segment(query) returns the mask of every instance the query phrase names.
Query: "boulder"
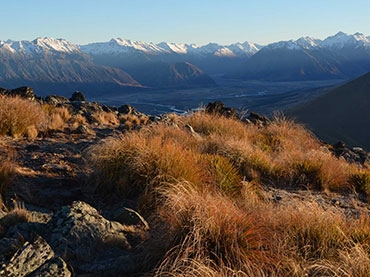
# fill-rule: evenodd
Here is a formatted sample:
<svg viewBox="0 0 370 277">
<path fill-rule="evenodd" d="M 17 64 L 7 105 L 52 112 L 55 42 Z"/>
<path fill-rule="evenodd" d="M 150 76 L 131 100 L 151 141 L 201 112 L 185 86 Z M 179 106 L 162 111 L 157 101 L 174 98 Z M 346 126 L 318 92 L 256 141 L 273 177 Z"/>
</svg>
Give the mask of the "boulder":
<svg viewBox="0 0 370 277">
<path fill-rule="evenodd" d="M 259 113 L 251 112 L 249 116 L 246 121 L 247 123 L 251 123 L 260 126 L 266 126 L 270 124 L 272 122 L 266 116 L 258 114 Z"/>
<path fill-rule="evenodd" d="M 2 268 L 0 272 L 0 276 L 20 276 L 18 277 L 27 276 L 71 276 L 71 272 L 67 268 L 66 264 L 61 258 L 55 258 L 55 253 L 50 246 L 42 237 L 38 236 L 34 242 L 25 242 L 23 246 L 15 253 L 8 263 L 3 264 Z M 52 260 L 54 258 L 56 259 Z"/>
<path fill-rule="evenodd" d="M 118 112 L 122 114 L 129 115 L 133 114 L 134 115 L 138 114 L 137 113 L 136 109 L 133 106 L 126 104 L 124 105 L 123 105 L 118 108 Z"/>
<path fill-rule="evenodd" d="M 54 214 L 48 225 L 50 236 L 48 240 L 50 244 L 58 255 L 65 257 L 66 261 L 71 264 L 74 268 L 78 268 L 82 264 L 91 263 L 96 257 L 101 249 L 112 247 L 116 247 L 123 250 L 130 250 L 132 247 L 126 236 L 133 232 L 133 228 L 128 228 L 120 223 L 108 220 L 101 216 L 97 210 L 86 203 L 81 201 L 75 201 L 69 206 L 63 206 Z"/>
<path fill-rule="evenodd" d="M 216 102 L 208 103 L 205 109 L 205 112 L 209 114 L 213 114 L 218 115 L 229 117 L 237 117 L 237 114 L 236 109 L 228 107 L 224 107 L 226 106 L 220 101 L 214 101 Z"/>
<path fill-rule="evenodd" d="M 85 103 L 86 99 L 83 93 L 78 91 L 75 91 L 72 95 L 70 99 L 68 100 L 73 101 L 84 101 Z"/>
</svg>

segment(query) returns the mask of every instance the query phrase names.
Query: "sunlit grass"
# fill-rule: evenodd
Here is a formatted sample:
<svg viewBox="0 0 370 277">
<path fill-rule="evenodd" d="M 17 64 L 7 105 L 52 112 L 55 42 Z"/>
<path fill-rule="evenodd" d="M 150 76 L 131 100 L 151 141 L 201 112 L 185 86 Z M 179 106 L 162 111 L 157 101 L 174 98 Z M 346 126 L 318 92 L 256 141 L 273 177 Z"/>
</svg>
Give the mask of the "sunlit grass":
<svg viewBox="0 0 370 277">
<path fill-rule="evenodd" d="M 268 125 L 263 127 L 245 124 L 238 120 L 199 113 L 184 117 L 173 115 L 170 122 L 152 124 L 118 137 L 113 137 L 88 150 L 92 167 L 95 172 L 93 178 L 95 192 L 105 195 L 119 195 L 137 200 L 139 204 L 139 210 L 148 217 L 154 237 L 143 245 L 146 250 L 143 268 L 154 271 L 155 276 L 313 276 L 352 274 L 359 276 L 369 268 L 350 259 L 357 259 L 366 262 L 370 256 L 370 226 L 367 214 L 357 218 L 351 217 L 335 209 L 322 208 L 319 204 L 294 199 L 283 205 L 271 203 L 264 192 L 271 186 L 281 189 L 310 190 L 345 193 L 354 192 L 369 194 L 369 169 L 337 158 L 309 132 L 301 126 L 278 116 Z"/>
</svg>

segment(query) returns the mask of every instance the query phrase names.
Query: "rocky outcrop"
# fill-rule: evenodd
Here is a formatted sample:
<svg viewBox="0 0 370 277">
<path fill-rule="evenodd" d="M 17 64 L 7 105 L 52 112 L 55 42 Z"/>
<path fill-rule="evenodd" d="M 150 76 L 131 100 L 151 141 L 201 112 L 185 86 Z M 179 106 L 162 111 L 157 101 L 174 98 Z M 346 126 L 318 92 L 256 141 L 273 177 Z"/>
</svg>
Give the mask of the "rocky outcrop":
<svg viewBox="0 0 370 277">
<path fill-rule="evenodd" d="M 83 93 L 79 91 L 75 91 L 72 95 L 70 99 L 68 100 L 73 101 L 86 101 L 86 99 Z"/>
<path fill-rule="evenodd" d="M 64 97 L 65 96 L 54 95 L 50 95 L 46 97 L 45 96 L 45 101 L 47 104 L 54 105 L 61 105 L 69 102 L 68 98 Z"/>
<path fill-rule="evenodd" d="M 331 146 L 329 146 L 329 150 L 331 150 L 334 155 L 339 158 L 341 157 L 345 159 L 347 162 L 360 164 L 362 165 L 366 163 L 370 163 L 370 153 L 368 153 L 362 148 L 358 147 L 354 147 L 350 149 L 348 148 L 347 147 L 345 143 L 341 141 L 339 141 L 339 142 Z"/>
<path fill-rule="evenodd" d="M 116 273 L 125 274 L 135 271 L 137 263 L 134 253 L 135 248 L 146 238 L 149 227 L 147 222 L 134 210 L 123 207 L 112 210 L 110 215 L 118 221 L 112 221 L 105 218 L 93 207 L 82 201 L 76 201 L 69 205 L 63 206 L 53 214 L 52 218 L 45 224 L 39 223 L 42 228 L 34 228 L 35 222 L 21 223 L 15 225 L 12 231 L 8 231 L 6 235 L 0 241 L 0 257 L 1 267 L 0 276 L 72 276 L 71 272 L 99 274 Z M 27 240 L 21 244 L 20 237 Z M 15 252 L 14 247 L 20 248 Z"/>
<path fill-rule="evenodd" d="M 237 117 L 237 114 L 236 109 L 228 107 L 224 107 L 226 106 L 220 101 L 216 101 L 214 102 L 208 103 L 205 109 L 205 112 L 209 114 L 215 114 L 228 117 Z"/>
<path fill-rule="evenodd" d="M 23 98 L 25 98 L 31 100 L 35 100 L 36 98 L 34 91 L 31 87 L 26 86 L 22 86 L 24 87 L 21 87 L 10 90 L 2 88 L 0 88 L 0 94 L 10 96 L 17 96 Z"/>
</svg>

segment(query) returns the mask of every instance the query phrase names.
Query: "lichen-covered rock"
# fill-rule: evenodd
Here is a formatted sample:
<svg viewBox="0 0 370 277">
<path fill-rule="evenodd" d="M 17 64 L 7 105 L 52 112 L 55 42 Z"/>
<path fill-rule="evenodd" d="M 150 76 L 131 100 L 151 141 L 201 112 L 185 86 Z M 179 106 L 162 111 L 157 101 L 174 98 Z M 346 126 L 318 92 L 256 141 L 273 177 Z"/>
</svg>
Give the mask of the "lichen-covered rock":
<svg viewBox="0 0 370 277">
<path fill-rule="evenodd" d="M 104 249 L 105 244 L 127 250 L 132 247 L 125 236 L 133 230 L 117 222 L 110 221 L 101 216 L 97 210 L 86 203 L 79 201 L 74 201 L 71 206 L 64 206 L 58 210 L 48 224 L 51 232 L 49 239 L 51 245 L 56 253 L 61 256 L 66 257 L 66 261 L 76 267 L 83 262 L 91 262 L 95 257 L 99 249 Z"/>
<path fill-rule="evenodd" d="M 27 242 L 18 250 L 7 264 L 4 264 L 0 272 L 0 276 L 15 276 L 20 277 L 29 275 L 49 260 L 54 257 L 54 252 L 50 246 L 42 237 L 38 237 L 33 243 Z"/>
<path fill-rule="evenodd" d="M 72 274 L 64 260 L 59 257 L 57 257 L 48 261 L 31 274 L 26 277 L 67 277 L 72 276 Z"/>
</svg>

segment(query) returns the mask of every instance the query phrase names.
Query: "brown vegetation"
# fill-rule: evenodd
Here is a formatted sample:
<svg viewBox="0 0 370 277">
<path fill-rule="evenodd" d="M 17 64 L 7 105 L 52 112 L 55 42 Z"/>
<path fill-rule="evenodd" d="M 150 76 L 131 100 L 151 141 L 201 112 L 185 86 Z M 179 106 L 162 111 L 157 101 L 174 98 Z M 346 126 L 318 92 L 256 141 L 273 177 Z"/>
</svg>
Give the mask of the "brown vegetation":
<svg viewBox="0 0 370 277">
<path fill-rule="evenodd" d="M 370 185 L 370 170 L 366 166 L 360 167 L 336 158 L 310 133 L 301 126 L 277 116 L 271 124 L 265 127 L 251 125 L 232 119 L 199 113 L 190 116 L 173 118 L 170 124 L 158 123 L 107 140 L 89 150 L 90 158 L 94 171 L 95 191 L 104 195 L 118 194 L 124 197 L 139 198 L 140 211 L 150 218 L 154 237 L 147 242 L 144 268 L 154 267 L 155 276 L 180 276 L 365 276 L 369 272 L 370 234 L 369 215 L 363 214 L 355 216 L 322 207 L 318 204 L 293 200 L 284 205 L 275 204 L 265 197 L 265 189 L 269 187 L 318 190 L 328 194 L 334 191 L 344 193 L 353 191 L 368 194 Z"/>
</svg>

